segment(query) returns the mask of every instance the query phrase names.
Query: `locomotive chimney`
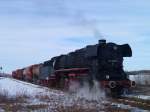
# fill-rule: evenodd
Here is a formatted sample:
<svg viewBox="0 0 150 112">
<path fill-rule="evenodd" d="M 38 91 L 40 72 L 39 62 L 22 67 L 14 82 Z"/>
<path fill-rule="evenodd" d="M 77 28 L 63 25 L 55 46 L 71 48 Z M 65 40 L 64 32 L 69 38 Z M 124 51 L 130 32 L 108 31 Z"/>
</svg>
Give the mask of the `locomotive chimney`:
<svg viewBox="0 0 150 112">
<path fill-rule="evenodd" d="M 99 39 L 99 45 L 105 45 L 106 44 L 106 40 L 105 39 L 101 39 L 100 41 Z"/>
</svg>

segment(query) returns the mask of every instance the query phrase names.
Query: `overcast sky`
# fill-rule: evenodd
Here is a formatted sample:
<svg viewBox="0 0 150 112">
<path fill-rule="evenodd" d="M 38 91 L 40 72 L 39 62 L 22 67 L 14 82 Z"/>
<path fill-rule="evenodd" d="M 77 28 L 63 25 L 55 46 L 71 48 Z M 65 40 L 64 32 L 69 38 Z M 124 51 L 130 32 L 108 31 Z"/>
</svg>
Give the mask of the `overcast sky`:
<svg viewBox="0 0 150 112">
<path fill-rule="evenodd" d="M 133 58 L 126 58 L 124 64 L 125 70 L 129 70 L 150 69 L 150 16 L 150 0 L 0 0 L 0 53 L 0 63 L 3 67 L 5 72 L 10 72 L 15 69 L 23 67 L 29 65 L 42 62 L 49 59 L 54 56 L 64 53 L 67 53 L 78 48 L 84 47 L 84 46 L 97 43 L 97 40 L 103 38 L 107 39 L 107 41 L 111 41 L 120 44 L 129 43 L 133 50 Z"/>
</svg>

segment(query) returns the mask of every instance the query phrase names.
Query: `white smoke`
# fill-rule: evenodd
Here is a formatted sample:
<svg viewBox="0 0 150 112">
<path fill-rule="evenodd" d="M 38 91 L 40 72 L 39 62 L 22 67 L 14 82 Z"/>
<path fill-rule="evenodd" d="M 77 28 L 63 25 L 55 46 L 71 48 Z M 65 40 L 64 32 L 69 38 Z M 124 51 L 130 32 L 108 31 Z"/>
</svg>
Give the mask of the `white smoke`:
<svg viewBox="0 0 150 112">
<path fill-rule="evenodd" d="M 85 98 L 86 100 L 93 101 L 100 101 L 105 98 L 105 93 L 104 92 L 100 87 L 100 83 L 99 83 L 96 81 L 94 81 L 94 84 L 92 88 L 90 86 L 88 83 L 84 83 L 86 84 L 82 87 L 78 89 L 80 90 L 77 91 L 77 97 L 80 98 Z"/>
<path fill-rule="evenodd" d="M 80 85 L 80 84 L 76 82 L 70 83 L 74 85 L 70 85 L 70 91 L 66 93 L 66 94 L 63 101 L 63 106 L 66 107 L 75 106 L 73 105 L 78 106 L 82 106 L 84 108 L 94 108 L 92 107 L 99 108 L 96 106 L 100 106 L 102 109 L 103 105 L 102 104 L 107 102 L 107 100 L 105 96 L 105 92 L 101 89 L 100 90 L 100 86 L 98 82 L 94 81 L 94 84 L 92 88 L 91 87 L 86 81 L 84 84 L 85 85 Z"/>
<path fill-rule="evenodd" d="M 74 22 L 74 24 L 77 25 L 81 26 L 83 29 L 84 30 L 86 30 L 92 33 L 93 37 L 99 40 L 100 39 L 104 39 L 105 36 L 104 35 L 100 30 L 98 27 L 98 21 L 96 19 L 92 18 L 86 17 L 85 12 L 84 12 L 80 10 L 76 11 L 74 14 L 74 19 L 75 17 Z"/>
<path fill-rule="evenodd" d="M 93 37 L 99 40 L 100 39 L 104 39 L 105 35 L 102 33 L 98 27 L 98 22 L 96 18 L 94 18 L 87 16 L 87 12 L 83 10 L 79 9 L 81 10 L 77 9 L 72 9 L 70 6 L 68 1 L 66 0 L 54 0 L 56 1 L 52 2 L 52 5 L 56 7 L 57 11 L 54 13 L 57 13 L 59 15 L 70 18 L 71 20 L 71 22 L 68 21 L 68 22 L 70 25 L 74 25 L 78 27 L 80 27 L 80 31 L 82 28 L 84 32 L 85 30 L 89 32 L 93 35 Z M 38 4 L 41 5 L 41 2 Z M 70 10 L 71 9 L 73 10 Z"/>
<path fill-rule="evenodd" d="M 103 91 L 100 87 L 100 83 L 96 81 L 93 81 L 93 86 L 90 86 L 89 83 L 85 82 L 84 81 L 83 85 L 78 84 L 80 83 L 75 82 L 71 83 L 69 90 L 70 88 L 70 92 L 74 92 L 74 98 L 79 99 L 84 99 L 90 101 L 94 101 L 99 102 L 105 99 L 105 94 L 104 89 Z"/>
</svg>

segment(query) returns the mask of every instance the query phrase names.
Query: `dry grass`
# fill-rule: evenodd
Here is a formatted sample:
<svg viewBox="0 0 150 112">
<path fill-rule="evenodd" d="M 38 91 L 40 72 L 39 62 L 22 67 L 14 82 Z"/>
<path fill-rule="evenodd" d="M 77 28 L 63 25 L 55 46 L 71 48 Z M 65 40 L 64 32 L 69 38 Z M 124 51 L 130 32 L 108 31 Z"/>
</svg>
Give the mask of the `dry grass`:
<svg viewBox="0 0 150 112">
<path fill-rule="evenodd" d="M 73 105 L 68 107 L 61 106 L 56 109 L 58 112 L 99 112 L 97 111 L 101 112 L 99 111 L 105 111 L 103 109 L 99 109 L 99 110 L 96 108 L 87 108 L 89 107 L 86 108 L 82 106 L 77 105 Z"/>
<path fill-rule="evenodd" d="M 118 108 L 114 109 L 113 108 L 109 108 L 104 111 L 106 112 L 132 112 L 130 110 L 126 109 L 122 109 Z"/>
<path fill-rule="evenodd" d="M 40 104 L 36 105 L 29 105 L 25 107 L 27 108 L 32 111 L 32 110 L 36 110 L 48 108 L 48 105 L 43 104 Z"/>
<path fill-rule="evenodd" d="M 8 91 L 7 91 L 3 89 L 3 91 L 1 88 L 0 95 L 0 108 L 4 110 L 6 112 L 30 112 L 42 109 L 44 109 L 48 108 L 48 105 L 46 104 L 37 104 L 33 105 L 35 104 L 29 105 L 31 104 L 27 102 L 29 102 L 31 97 L 28 96 L 26 91 L 22 91 L 15 94 L 17 95 L 11 96 L 9 95 Z M 45 100 L 49 101 L 49 97 L 46 95 L 37 95 L 36 98 L 41 100 L 42 101 L 47 101 Z"/>
<path fill-rule="evenodd" d="M 48 102 L 52 99 L 47 95 L 43 95 L 45 94 L 41 95 L 37 95 L 34 97 L 40 100 L 41 101 Z"/>
<path fill-rule="evenodd" d="M 8 92 L 9 91 L 4 90 L 0 90 L 0 103 L 2 103 L 8 101 L 8 95 L 9 97 Z"/>
<path fill-rule="evenodd" d="M 8 92 L 9 91 L 7 91 L 3 89 L 1 89 L 0 94 L 0 107 L 7 112 L 18 112 L 16 111 L 21 110 L 25 108 L 20 104 L 27 103 L 27 98 L 28 96 L 24 93 L 26 92 L 22 93 L 24 92 L 20 93 L 18 93 L 14 96 L 10 96 Z"/>
<path fill-rule="evenodd" d="M 3 89 L 3 90 L 0 91 L 0 103 L 4 103 L 2 104 L 7 103 L 17 103 L 15 102 L 20 103 L 26 103 L 26 99 L 30 97 L 26 94 L 26 92 L 17 93 L 15 96 L 11 96 L 7 93 L 9 92 L 7 91 Z"/>
<path fill-rule="evenodd" d="M 46 95 L 37 95 L 34 97 L 40 101 L 45 102 L 42 104 L 29 104 L 28 101 L 30 98 L 26 93 L 26 91 L 22 91 L 22 92 L 16 94 L 16 96 L 12 97 L 11 98 L 6 90 L 2 90 L 4 91 L 0 91 L 0 107 L 6 112 L 36 112 L 38 110 L 42 110 L 38 112 L 43 112 L 44 109 L 44 112 L 51 112 L 51 108 L 52 108 L 49 104 L 49 102 L 53 101 L 53 97 L 51 98 L 50 96 Z M 59 106 L 59 104 L 54 106 L 56 106 L 56 108 L 55 112 L 130 112 L 130 110 L 126 109 L 116 108 L 118 107 L 114 108 L 109 104 L 107 105 L 103 105 L 99 107 L 94 106 L 88 107 L 88 104 L 87 107 L 82 105 L 75 104 L 71 106 Z M 150 104 L 150 102 L 146 100 L 147 101 L 143 100 L 139 102 Z M 139 99 L 134 99 L 134 101 L 139 101 Z M 85 103 L 89 104 L 88 102 Z M 143 107 L 139 106 L 140 107 L 142 108 Z"/>
<path fill-rule="evenodd" d="M 145 100 L 138 98 L 125 98 L 123 99 L 113 99 L 112 102 L 115 102 L 123 104 L 132 106 L 133 107 L 137 107 L 141 109 L 148 110 L 150 110 L 150 101 L 149 100 Z"/>
<path fill-rule="evenodd" d="M 83 108 L 82 106 L 72 105 L 74 106 L 66 107 L 61 107 L 57 108 L 57 111 L 60 112 L 130 112 L 130 110 L 126 109 L 114 108 L 110 107 L 110 104 L 107 108 L 106 106 L 105 109 L 99 109 L 95 107 L 96 108 Z"/>
<path fill-rule="evenodd" d="M 148 110 L 146 109 L 150 110 L 150 100 L 146 100 L 138 98 L 128 98 L 129 102 L 131 99 L 131 101 L 135 101 L 135 103 L 130 103 L 130 105 L 134 106 L 145 109 Z"/>
<path fill-rule="evenodd" d="M 17 105 L 13 104 L 7 104 L 0 107 L 4 110 L 6 111 L 4 112 L 15 112 L 24 110 L 24 107 L 20 104 L 15 104 Z"/>
</svg>

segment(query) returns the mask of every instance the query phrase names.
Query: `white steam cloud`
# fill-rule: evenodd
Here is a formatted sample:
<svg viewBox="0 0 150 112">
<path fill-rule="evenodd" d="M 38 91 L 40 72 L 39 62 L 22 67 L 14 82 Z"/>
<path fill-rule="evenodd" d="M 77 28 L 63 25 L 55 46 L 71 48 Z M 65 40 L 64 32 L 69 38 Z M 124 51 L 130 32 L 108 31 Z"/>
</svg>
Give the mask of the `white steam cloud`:
<svg viewBox="0 0 150 112">
<path fill-rule="evenodd" d="M 75 82 L 71 83 L 70 88 L 69 87 L 70 92 L 74 92 L 74 97 L 77 99 L 84 99 L 88 101 L 93 101 L 100 102 L 105 99 L 105 94 L 104 89 L 103 91 L 100 87 L 100 83 L 96 81 L 93 81 L 93 86 L 90 86 L 88 82 L 84 82 L 83 85 L 78 84 L 80 83 Z"/>
<path fill-rule="evenodd" d="M 86 84 L 82 87 L 78 89 L 80 90 L 77 91 L 77 97 L 80 98 L 85 98 L 86 100 L 93 101 L 97 101 L 98 102 L 104 99 L 105 98 L 105 94 L 103 90 L 99 88 L 101 87 L 100 86 L 98 82 L 94 81 L 94 84 L 92 88 L 91 89 L 88 83 L 84 83 Z"/>
<path fill-rule="evenodd" d="M 82 11 L 76 11 L 74 17 L 74 21 L 75 23 L 73 24 L 76 24 L 82 27 L 84 29 L 82 30 L 87 30 L 91 32 L 96 39 L 103 39 L 104 37 L 104 36 L 100 31 L 98 27 L 98 23 L 97 25 L 98 22 L 96 20 L 86 17 L 85 13 Z"/>
</svg>

